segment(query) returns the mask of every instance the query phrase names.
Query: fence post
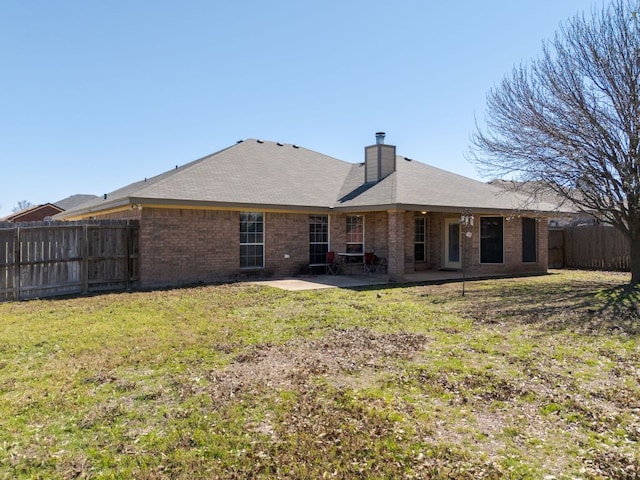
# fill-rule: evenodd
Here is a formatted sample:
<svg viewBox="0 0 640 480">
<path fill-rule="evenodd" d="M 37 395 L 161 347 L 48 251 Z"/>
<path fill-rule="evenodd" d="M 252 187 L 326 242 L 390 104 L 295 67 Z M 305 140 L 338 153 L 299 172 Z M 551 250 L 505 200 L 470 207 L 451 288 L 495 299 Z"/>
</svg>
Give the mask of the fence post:
<svg viewBox="0 0 640 480">
<path fill-rule="evenodd" d="M 14 234 L 14 276 L 13 280 L 14 288 L 14 296 L 15 300 L 22 300 L 21 289 L 21 283 L 20 279 L 21 269 L 21 254 L 20 231 L 20 227 L 16 227 Z"/>
<path fill-rule="evenodd" d="M 84 294 L 88 293 L 88 257 L 89 253 L 88 244 L 89 239 L 88 230 L 88 224 L 84 223 L 82 230 L 83 237 L 82 240 L 82 267 L 81 271 L 82 277 L 82 293 Z"/>
<path fill-rule="evenodd" d="M 131 275 L 130 268 L 130 262 L 131 250 L 130 246 L 131 238 L 131 227 L 128 220 L 126 226 L 124 227 L 125 243 L 125 256 L 126 254 L 125 263 L 125 289 L 128 291 L 130 287 L 130 279 Z"/>
</svg>

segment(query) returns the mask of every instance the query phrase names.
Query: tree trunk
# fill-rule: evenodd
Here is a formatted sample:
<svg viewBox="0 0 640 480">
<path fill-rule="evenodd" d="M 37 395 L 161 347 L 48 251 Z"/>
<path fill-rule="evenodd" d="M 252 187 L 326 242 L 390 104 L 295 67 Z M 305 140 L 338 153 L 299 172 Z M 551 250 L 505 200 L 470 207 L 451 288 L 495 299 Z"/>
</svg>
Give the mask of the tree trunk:
<svg viewBox="0 0 640 480">
<path fill-rule="evenodd" d="M 635 238 L 630 239 L 630 260 L 631 280 L 631 284 L 637 285 L 640 284 L 640 235 L 634 235 Z"/>
</svg>

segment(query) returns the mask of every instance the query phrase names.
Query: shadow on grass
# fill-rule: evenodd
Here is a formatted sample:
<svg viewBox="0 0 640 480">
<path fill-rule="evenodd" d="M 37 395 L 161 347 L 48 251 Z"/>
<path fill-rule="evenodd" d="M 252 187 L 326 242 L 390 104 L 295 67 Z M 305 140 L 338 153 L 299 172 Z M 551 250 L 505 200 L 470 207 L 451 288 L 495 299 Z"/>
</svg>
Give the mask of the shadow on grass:
<svg viewBox="0 0 640 480">
<path fill-rule="evenodd" d="M 601 292 L 599 296 L 604 297 L 606 304 L 605 306 L 611 308 L 617 308 L 622 307 L 635 310 L 637 313 L 640 308 L 640 285 L 636 285 L 626 284 L 607 289 Z"/>
<path fill-rule="evenodd" d="M 533 283 L 525 282 L 514 284 L 496 283 L 489 288 L 473 286 L 460 312 L 476 320 L 489 323 L 516 322 L 533 325 L 553 331 L 572 330 L 590 334 L 609 333 L 622 333 L 635 336 L 640 334 L 640 287 L 630 285 L 612 285 L 608 283 L 596 281 L 591 282 L 577 281 L 560 284 L 556 283 Z"/>
</svg>

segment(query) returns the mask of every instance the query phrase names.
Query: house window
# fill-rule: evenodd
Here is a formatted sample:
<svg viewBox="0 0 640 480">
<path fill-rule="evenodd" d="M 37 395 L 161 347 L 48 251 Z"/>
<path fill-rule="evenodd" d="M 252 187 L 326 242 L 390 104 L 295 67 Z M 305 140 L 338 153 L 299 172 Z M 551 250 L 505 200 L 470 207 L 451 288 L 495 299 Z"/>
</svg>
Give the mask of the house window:
<svg viewBox="0 0 640 480">
<path fill-rule="evenodd" d="M 240 268 L 244 269 L 259 268 L 264 268 L 264 220 L 263 213 L 247 212 L 240 212 Z"/>
<path fill-rule="evenodd" d="M 537 261 L 537 255 L 536 220 L 532 218 L 522 218 L 522 263 L 533 263 Z"/>
<path fill-rule="evenodd" d="M 364 216 L 347 216 L 346 235 L 346 249 L 347 253 L 364 253 Z"/>
<path fill-rule="evenodd" d="M 480 263 L 504 263 L 504 238 L 503 217 L 481 217 L 480 222 Z"/>
<path fill-rule="evenodd" d="M 426 218 L 421 216 L 422 217 L 416 217 L 414 221 L 414 260 L 417 262 L 421 262 L 426 261 Z"/>
<path fill-rule="evenodd" d="M 326 263 L 326 255 L 328 251 L 329 239 L 328 216 L 324 215 L 311 215 L 309 218 L 309 261 L 310 265 L 320 265 Z"/>
</svg>

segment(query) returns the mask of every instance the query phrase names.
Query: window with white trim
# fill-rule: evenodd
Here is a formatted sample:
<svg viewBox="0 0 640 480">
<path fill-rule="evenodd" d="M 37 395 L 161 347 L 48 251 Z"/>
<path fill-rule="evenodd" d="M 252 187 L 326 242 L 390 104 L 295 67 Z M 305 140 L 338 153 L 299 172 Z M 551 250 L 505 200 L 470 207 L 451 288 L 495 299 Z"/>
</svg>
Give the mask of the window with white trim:
<svg viewBox="0 0 640 480">
<path fill-rule="evenodd" d="M 364 254 L 364 216 L 358 215 L 351 215 L 346 217 L 346 253 L 360 253 Z"/>
<path fill-rule="evenodd" d="M 264 268 L 264 217 L 263 213 L 257 212 L 240 212 L 240 269 L 247 269 Z"/>
<path fill-rule="evenodd" d="M 309 261 L 310 265 L 322 265 L 326 263 L 326 255 L 328 251 L 329 241 L 329 234 L 328 215 L 309 215 Z"/>
</svg>

